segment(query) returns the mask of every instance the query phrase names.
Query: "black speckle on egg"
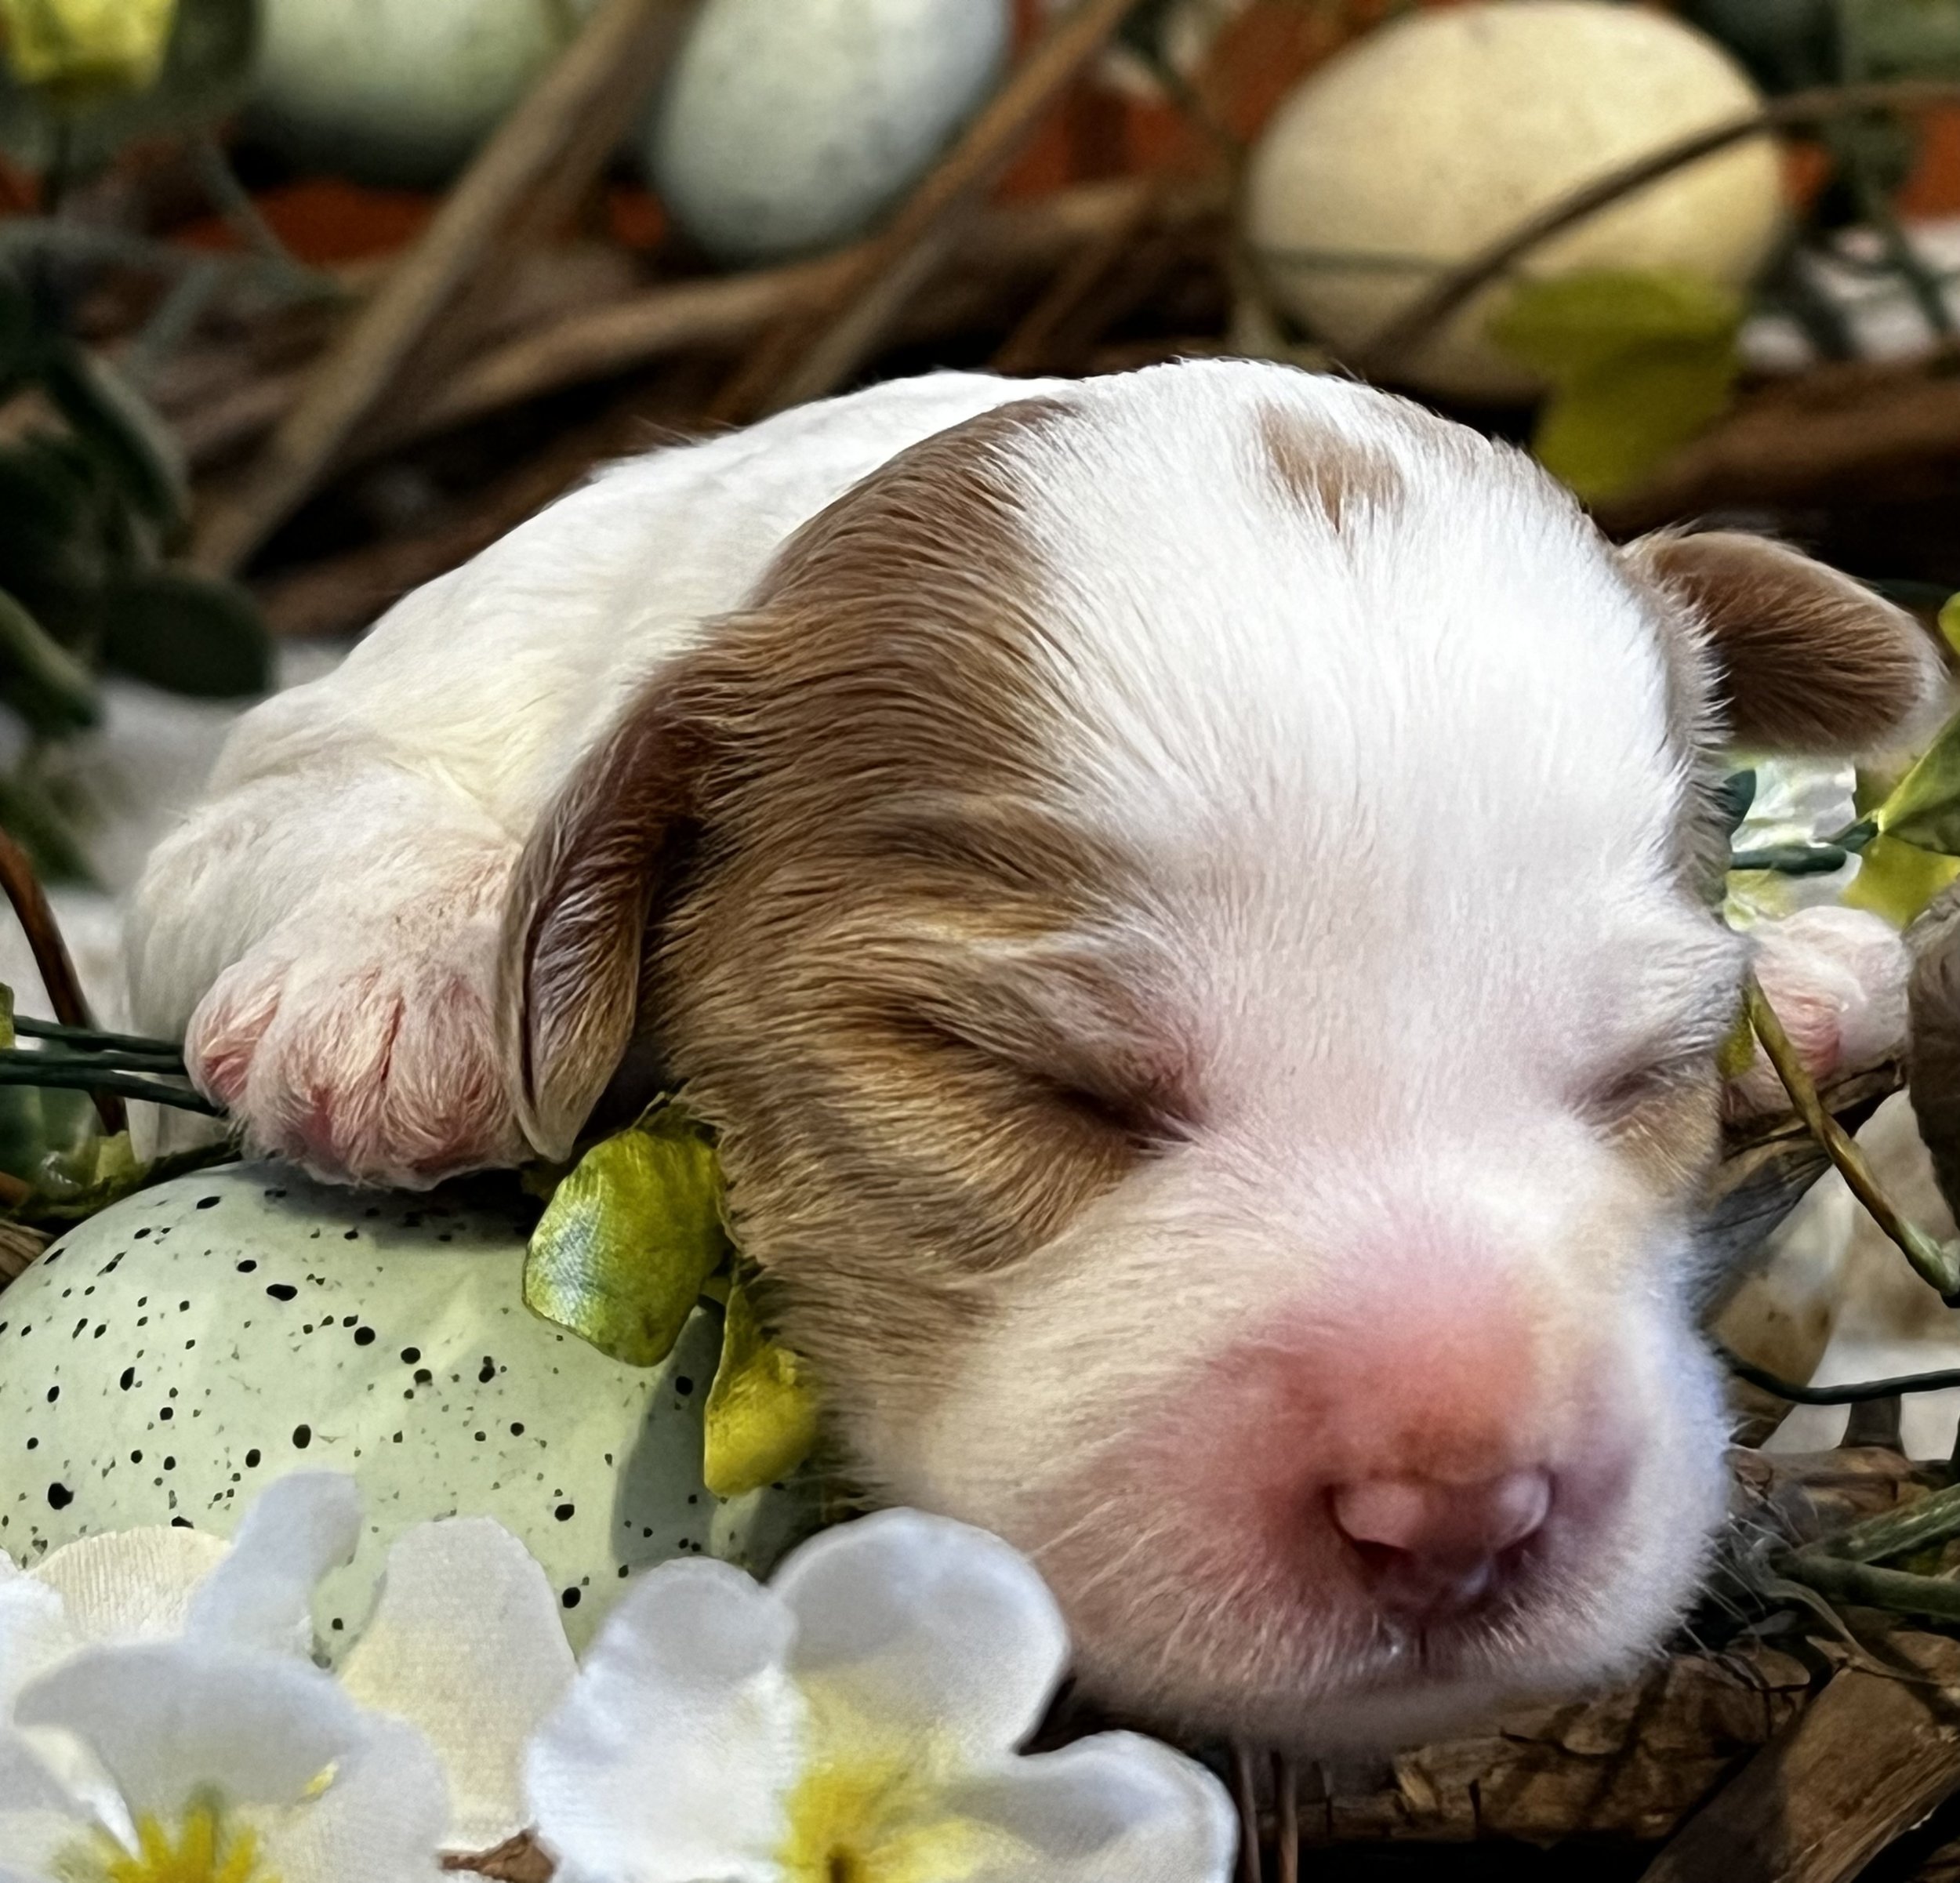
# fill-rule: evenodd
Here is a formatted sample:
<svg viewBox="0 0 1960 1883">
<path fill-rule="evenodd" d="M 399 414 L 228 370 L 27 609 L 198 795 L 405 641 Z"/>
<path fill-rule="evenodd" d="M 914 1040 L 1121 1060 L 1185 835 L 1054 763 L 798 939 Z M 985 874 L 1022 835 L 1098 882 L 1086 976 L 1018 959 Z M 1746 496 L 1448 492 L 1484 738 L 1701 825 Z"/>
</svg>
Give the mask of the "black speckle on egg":
<svg viewBox="0 0 1960 1883">
<path fill-rule="evenodd" d="M 350 1228 L 343 1232 L 343 1239 L 352 1241 L 359 1239 L 360 1232 L 357 1229 Z"/>
<path fill-rule="evenodd" d="M 166 1405 L 159 1409 L 158 1417 L 166 1421 L 174 1418 L 174 1407 Z"/>
<path fill-rule="evenodd" d="M 176 1465 L 176 1460 L 174 1456 L 166 1456 L 163 1461 L 163 1469 L 166 1471 L 173 1471 Z"/>
<path fill-rule="evenodd" d="M 245 1466 L 249 1468 L 256 1468 L 260 1464 L 262 1454 L 256 1447 L 248 1450 L 244 1460 Z"/>
<path fill-rule="evenodd" d="M 296 1428 L 292 1435 L 292 1442 L 296 1449 L 304 1449 L 310 1446 L 313 1437 L 310 1425 L 303 1424 Z"/>
<path fill-rule="evenodd" d="M 575 1513 L 575 1506 L 572 1502 L 561 1503 L 555 1507 L 554 1514 L 557 1521 L 562 1522 L 570 1520 Z"/>
<path fill-rule="evenodd" d="M 567 1587 L 561 1592 L 561 1604 L 568 1610 L 577 1608 L 579 1605 L 581 1596 L 580 1591 L 576 1587 Z"/>
<path fill-rule="evenodd" d="M 415 1383 L 419 1385 L 431 1384 L 433 1381 L 433 1373 L 428 1369 L 418 1369 L 413 1375 Z"/>
<path fill-rule="evenodd" d="M 495 1377 L 496 1367 L 492 1356 L 485 1355 L 478 1376 L 479 1383 L 486 1384 L 491 1383 Z"/>
<path fill-rule="evenodd" d="M 526 1428 L 521 1421 L 514 1421 L 510 1424 L 510 1430 L 512 1437 L 522 1437 Z"/>
<path fill-rule="evenodd" d="M 129 1455 L 130 1462 L 134 1464 L 141 1464 L 144 1453 L 139 1449 L 132 1451 Z"/>
<path fill-rule="evenodd" d="M 47 1403 L 53 1404 L 59 1399 L 60 1389 L 58 1384 L 50 1386 L 47 1390 L 45 1395 Z"/>
<path fill-rule="evenodd" d="M 57 1482 L 49 1484 L 47 1491 L 47 1500 L 51 1508 L 57 1511 L 65 1509 L 74 1501 L 74 1494 L 66 1486 Z"/>
<path fill-rule="evenodd" d="M 677 1376 L 673 1381 L 674 1388 L 677 1394 L 684 1397 L 691 1394 L 694 1389 L 694 1381 L 688 1376 Z"/>
<path fill-rule="evenodd" d="M 209 1209 L 218 1206 L 222 1199 L 220 1196 L 212 1195 L 198 1199 L 196 1207 L 200 1210 Z"/>
<path fill-rule="evenodd" d="M 25 1441 L 25 1449 L 31 1451 L 38 1449 L 38 1439 L 35 1436 L 31 1436 Z"/>
<path fill-rule="evenodd" d="M 401 1350 L 400 1357 L 402 1362 L 412 1366 L 420 1361 L 421 1355 L 419 1350 L 414 1347 L 408 1347 Z"/>
<path fill-rule="evenodd" d="M 289 1302 L 296 1298 L 298 1290 L 296 1286 L 287 1283 L 274 1283 L 268 1285 L 265 1291 L 269 1297 L 281 1302 Z"/>
<path fill-rule="evenodd" d="M 187 1518 L 178 1515 L 171 1519 L 170 1527 L 184 1528 L 187 1529 L 194 1527 Z"/>
<path fill-rule="evenodd" d="M 376 1338 L 376 1332 L 372 1327 L 361 1326 L 355 1330 L 354 1338 L 356 1344 L 365 1347 L 373 1344 Z"/>
<path fill-rule="evenodd" d="M 255 1259 L 246 1259 L 238 1261 L 236 1264 L 237 1272 L 248 1274 L 256 1272 L 258 1265 Z"/>
</svg>

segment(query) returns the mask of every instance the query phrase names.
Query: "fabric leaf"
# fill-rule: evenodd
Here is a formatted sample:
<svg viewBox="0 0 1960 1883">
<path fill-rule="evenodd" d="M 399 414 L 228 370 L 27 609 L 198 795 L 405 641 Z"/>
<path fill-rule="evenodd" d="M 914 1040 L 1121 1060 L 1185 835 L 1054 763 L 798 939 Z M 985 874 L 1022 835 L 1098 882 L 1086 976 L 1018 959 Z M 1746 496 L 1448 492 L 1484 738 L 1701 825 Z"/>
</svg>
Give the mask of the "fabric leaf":
<svg viewBox="0 0 1960 1883">
<path fill-rule="evenodd" d="M 746 1290 L 738 1282 L 729 1287 L 721 1359 L 706 1404 L 704 1482 L 712 1493 L 724 1499 L 736 1497 L 778 1481 L 802 1463 L 814 1446 L 817 1427 L 816 1404 L 802 1363 L 796 1355 L 764 1335 Z"/>
<path fill-rule="evenodd" d="M 1943 728 L 1930 746 L 1874 814 L 1873 820 L 1882 835 L 1949 856 L 1960 856 L 1960 716 Z"/>
<path fill-rule="evenodd" d="M 1552 383 L 1533 444 L 1540 461 L 1584 499 L 1598 499 L 1638 484 L 1725 409 L 1738 368 L 1737 339 L 1744 310 L 1740 296 L 1674 270 L 1599 270 L 1522 285 L 1490 322 L 1493 343 Z"/>
<path fill-rule="evenodd" d="M 531 1241 L 524 1273 L 524 1298 L 534 1313 L 579 1335 L 612 1358 L 635 1366 L 657 1366 L 671 1351 L 709 1277 L 729 1253 L 721 1213 L 722 1185 L 715 1150 L 682 1108 L 669 1103 L 654 1108 L 631 1128 L 595 1145 L 557 1187 Z"/>
</svg>

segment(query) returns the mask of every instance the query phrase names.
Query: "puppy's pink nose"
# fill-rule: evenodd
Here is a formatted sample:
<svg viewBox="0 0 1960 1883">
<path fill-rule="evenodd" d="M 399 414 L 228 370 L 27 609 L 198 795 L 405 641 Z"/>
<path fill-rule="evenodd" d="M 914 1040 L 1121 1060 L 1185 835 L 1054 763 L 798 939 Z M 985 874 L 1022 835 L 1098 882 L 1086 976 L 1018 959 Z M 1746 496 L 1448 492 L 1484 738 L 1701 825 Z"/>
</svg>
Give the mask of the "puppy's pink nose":
<svg viewBox="0 0 1960 1883">
<path fill-rule="evenodd" d="M 1336 1487 L 1331 1496 L 1332 1514 L 1338 1529 L 1352 1544 L 1368 1575 L 1374 1595 L 1385 1607 L 1412 1617 L 1430 1618 L 1462 1612 L 1481 1601 L 1497 1584 L 1504 1552 L 1527 1540 L 1543 1526 L 1552 1504 L 1552 1481 L 1544 1471 L 1523 1471 L 1477 1482 L 1461 1484 L 1418 1479 L 1379 1479 Z"/>
</svg>

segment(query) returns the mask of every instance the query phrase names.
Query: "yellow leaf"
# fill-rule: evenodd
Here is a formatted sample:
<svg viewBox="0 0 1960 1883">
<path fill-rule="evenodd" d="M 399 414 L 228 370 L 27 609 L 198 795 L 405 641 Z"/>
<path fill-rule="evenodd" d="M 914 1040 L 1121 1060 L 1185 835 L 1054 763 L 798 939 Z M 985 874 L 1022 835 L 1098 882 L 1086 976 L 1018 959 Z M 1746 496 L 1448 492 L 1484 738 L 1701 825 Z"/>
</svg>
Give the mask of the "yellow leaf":
<svg viewBox="0 0 1960 1883">
<path fill-rule="evenodd" d="M 1878 832 L 1918 847 L 1950 856 L 1960 855 L 1960 715 L 1943 728 L 1929 747 L 1873 815 Z"/>
<path fill-rule="evenodd" d="M 1735 1022 L 1718 1052 L 1717 1067 L 1719 1076 L 1725 1080 L 1733 1080 L 1743 1076 L 1754 1063 L 1756 1049 L 1755 1031 L 1746 1007 L 1739 1011 Z"/>
<path fill-rule="evenodd" d="M 1949 646 L 1957 653 L 1960 653 L 1960 594 L 1949 599 L 1939 612 L 1938 624 L 1942 635 Z"/>
<path fill-rule="evenodd" d="M 679 1106 L 657 1105 L 631 1128 L 596 1145 L 557 1185 L 532 1239 L 524 1271 L 524 1299 L 532 1310 L 628 1365 L 651 1367 L 666 1358 L 699 1297 L 703 1283 L 728 1254 L 719 1166 L 713 1147 Z"/>
<path fill-rule="evenodd" d="M 0 1050 L 12 1050 L 18 1044 L 14 1025 L 15 1013 L 15 999 L 13 989 L 5 984 L 0 984 Z"/>
<path fill-rule="evenodd" d="M 1744 310 L 1740 298 L 1727 290 L 1676 271 L 1592 271 L 1522 285 L 1489 325 L 1490 336 L 1501 348 L 1549 380 L 1553 389 L 1541 412 L 1533 448 L 1542 463 L 1583 498 L 1597 499 L 1638 483 L 1717 417 L 1727 404 L 1739 364 L 1736 343 Z"/>
<path fill-rule="evenodd" d="M 1917 917 L 1938 893 L 1960 875 L 1960 859 L 1911 845 L 1893 837 L 1880 836 L 1866 846 L 1858 872 L 1840 899 L 1843 905 L 1874 912 L 1902 930 Z"/>
<path fill-rule="evenodd" d="M 717 1497 L 732 1498 L 778 1481 L 802 1463 L 815 1444 L 817 1428 L 816 1402 L 799 1358 L 762 1333 L 745 1290 L 739 1283 L 730 1286 L 721 1359 L 706 1404 L 704 1482 Z"/>
<path fill-rule="evenodd" d="M 0 0 L 0 27 L 4 27 L 6 61 L 21 82 L 60 93 L 82 93 L 146 89 L 158 76 L 175 19 L 177 0 Z"/>
</svg>

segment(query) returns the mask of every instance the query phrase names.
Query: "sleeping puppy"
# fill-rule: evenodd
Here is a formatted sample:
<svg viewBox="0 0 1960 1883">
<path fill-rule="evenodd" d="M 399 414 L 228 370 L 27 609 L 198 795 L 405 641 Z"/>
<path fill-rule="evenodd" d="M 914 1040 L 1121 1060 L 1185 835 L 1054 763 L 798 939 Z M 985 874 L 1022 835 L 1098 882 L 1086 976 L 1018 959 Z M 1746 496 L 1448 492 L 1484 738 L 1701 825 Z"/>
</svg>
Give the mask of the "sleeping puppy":
<svg viewBox="0 0 1960 1883">
<path fill-rule="evenodd" d="M 1789 550 L 1728 534 L 1658 537 L 1617 551 L 1526 458 L 1370 389 L 1264 365 L 1214 363 L 1075 384 L 948 376 L 887 386 L 619 468 L 396 608 L 335 676 L 262 706 L 234 738 L 205 805 L 158 854 L 138 898 L 132 967 L 140 1022 L 187 1031 L 196 1076 L 257 1141 L 330 1176 L 400 1185 L 569 1150 L 595 1112 L 666 1080 L 720 1134 L 735 1221 L 782 1333 L 818 1371 L 837 1440 L 881 1495 L 986 1525 L 1034 1555 L 1069 1612 L 1088 1681 L 1117 1704 L 1323 1749 L 1385 1744 L 1455 1727 L 1508 1696 L 1574 1688 L 1622 1667 L 1681 1611 L 1724 1503 L 1718 1379 L 1690 1324 L 1692 1206 L 1717 1141 L 1716 1050 L 1736 1014 L 1743 949 L 1707 906 L 1724 838 L 1707 791 L 1720 740 L 1842 750 L 1886 738 L 1930 697 L 1938 665 L 1908 618 Z"/>
</svg>

